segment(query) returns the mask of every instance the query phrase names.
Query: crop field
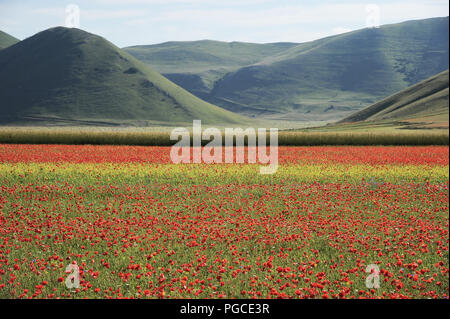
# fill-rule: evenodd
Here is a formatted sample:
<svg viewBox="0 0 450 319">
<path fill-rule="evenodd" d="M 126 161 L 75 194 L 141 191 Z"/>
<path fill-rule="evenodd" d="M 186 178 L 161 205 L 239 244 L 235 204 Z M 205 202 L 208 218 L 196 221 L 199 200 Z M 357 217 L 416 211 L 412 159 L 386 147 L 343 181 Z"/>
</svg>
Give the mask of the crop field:
<svg viewBox="0 0 450 319">
<path fill-rule="evenodd" d="M 75 145 L 0 144 L 0 298 L 449 298 L 449 146 L 347 146 L 279 147 L 279 170 L 273 175 L 260 175 L 257 164 L 171 164 L 170 147 Z M 67 267 L 75 264 L 80 268 L 80 288 L 66 287 Z M 369 276 L 379 277 L 379 287 L 367 286 Z"/>
<path fill-rule="evenodd" d="M 86 144 L 99 145 L 171 146 L 178 142 L 170 139 L 170 131 L 176 127 L 171 127 L 136 128 L 80 127 L 71 127 L 67 128 L 57 127 L 0 127 L 0 143 L 9 144 L 61 144 L 82 145 Z M 373 127 L 365 131 L 356 125 L 341 131 L 335 129 L 339 126 L 330 126 L 328 132 L 326 126 L 320 128 L 316 131 L 309 129 L 305 131 L 295 130 L 280 130 L 278 144 L 284 146 L 318 146 L 341 145 L 423 145 L 449 145 L 449 131 L 440 129 L 428 130 L 396 130 L 389 126 Z M 203 140 L 201 144 L 206 145 L 209 141 Z"/>
</svg>

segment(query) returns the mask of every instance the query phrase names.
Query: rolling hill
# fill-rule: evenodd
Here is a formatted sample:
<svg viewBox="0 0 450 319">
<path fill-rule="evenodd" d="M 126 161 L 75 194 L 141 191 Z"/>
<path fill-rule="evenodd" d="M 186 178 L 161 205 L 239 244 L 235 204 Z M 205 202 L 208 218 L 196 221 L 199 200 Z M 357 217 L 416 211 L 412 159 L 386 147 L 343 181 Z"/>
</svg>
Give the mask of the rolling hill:
<svg viewBox="0 0 450 319">
<path fill-rule="evenodd" d="M 449 117 L 449 70 L 440 73 L 378 102 L 340 121 L 340 123 L 369 122 L 382 122 L 391 121 L 402 122 L 410 125 L 433 127 L 448 127 Z"/>
<path fill-rule="evenodd" d="M 1 50 L 10 46 L 18 42 L 19 42 L 19 40 L 12 36 L 4 32 L 0 31 L 0 50 Z"/>
<path fill-rule="evenodd" d="M 336 120 L 341 119 L 381 99 L 442 71 L 448 69 L 449 41 L 448 43 L 449 29 L 448 17 L 410 21 L 368 29 L 363 29 L 296 45 L 291 43 L 285 44 L 260 45 L 260 50 L 271 47 L 259 55 L 254 53 L 258 47 L 251 51 L 208 49 L 203 48 L 211 43 L 203 41 L 203 46 L 198 43 L 180 43 L 128 48 L 128 52 L 148 63 L 181 86 L 205 100 L 230 110 L 248 115 L 272 119 L 308 121 L 313 120 Z M 191 52 L 195 46 L 199 56 L 185 54 L 185 50 Z M 201 56 L 208 53 L 208 59 Z M 245 67 L 238 63 L 248 63 Z M 240 57 L 246 54 L 247 59 Z"/>
<path fill-rule="evenodd" d="M 200 97 L 208 96 L 209 92 L 213 89 L 215 82 L 228 73 L 258 62 L 265 58 L 282 52 L 289 48 L 298 45 L 294 43 L 281 43 L 261 44 L 238 42 L 226 42 L 206 40 L 201 41 L 181 42 L 168 42 L 160 44 L 128 47 L 123 49 L 124 50 L 184 88 Z"/>
<path fill-rule="evenodd" d="M 297 45 L 294 43 L 283 43 L 261 44 L 238 42 L 226 42 L 206 40 L 201 41 L 169 42 L 160 44 L 144 46 L 136 46 L 124 48 L 124 50 L 146 63 L 152 66 L 158 71 L 162 73 L 175 73 L 202 72 L 224 68 L 233 69 L 255 63 L 266 57 L 277 54 Z"/>
<path fill-rule="evenodd" d="M 0 52 L 0 118 L 3 123 L 17 123 L 39 121 L 78 124 L 122 123 L 132 121 L 145 125 L 153 122 L 174 124 L 190 122 L 194 119 L 200 119 L 207 123 L 221 124 L 238 123 L 242 121 L 242 117 L 203 101 L 176 85 L 158 73 L 101 37 L 76 29 L 58 27 L 43 31 Z"/>
</svg>

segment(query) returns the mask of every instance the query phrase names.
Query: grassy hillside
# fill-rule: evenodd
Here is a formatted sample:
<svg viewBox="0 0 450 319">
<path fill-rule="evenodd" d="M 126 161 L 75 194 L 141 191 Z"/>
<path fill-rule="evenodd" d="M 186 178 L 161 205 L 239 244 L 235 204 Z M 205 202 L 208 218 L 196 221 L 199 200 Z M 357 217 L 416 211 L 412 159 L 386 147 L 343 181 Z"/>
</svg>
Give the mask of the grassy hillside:
<svg viewBox="0 0 450 319">
<path fill-rule="evenodd" d="M 1 50 L 10 46 L 18 42 L 19 42 L 19 40 L 12 36 L 4 32 L 0 31 L 0 50 Z"/>
<path fill-rule="evenodd" d="M 240 59 L 249 64 L 224 75 L 218 71 L 212 75 L 204 70 L 225 64 L 224 59 L 203 57 L 201 53 L 210 54 L 202 45 L 197 57 L 185 53 L 184 48 L 188 51 L 197 43 L 179 43 L 173 47 L 169 44 L 161 45 L 164 49 L 161 54 L 171 61 L 165 61 L 154 52 L 148 55 L 144 50 L 132 52 L 139 58 L 165 73 L 178 72 L 167 76 L 183 87 L 210 102 L 233 111 L 274 120 L 334 120 L 341 119 L 381 99 L 442 71 L 448 68 L 449 43 L 448 38 L 448 17 L 412 21 L 384 26 L 374 29 L 364 29 L 297 45 L 291 44 L 279 46 L 273 52 L 267 51 L 251 60 Z M 232 56 L 235 61 L 240 52 L 236 50 Z M 222 55 L 232 55 L 226 49 Z M 200 67 L 197 60 L 205 64 Z M 212 80 L 204 80 L 209 76 Z"/>
<path fill-rule="evenodd" d="M 100 37 L 80 30 L 59 27 L 44 31 L 0 52 L 0 85 L 1 89 L 0 94 L 0 117 L 3 123 L 35 121 L 73 121 L 72 124 L 93 122 L 97 124 L 116 123 L 133 120 L 145 125 L 149 122 L 162 122 L 179 123 L 190 122 L 194 119 L 200 119 L 207 123 L 236 123 L 243 121 L 241 117 L 205 102 L 199 99 L 171 82 L 144 64 Z"/>
<path fill-rule="evenodd" d="M 359 109 L 448 68 L 448 17 L 418 21 L 412 21 L 393 25 L 383 26 L 378 29 L 364 29 L 300 45 L 279 56 L 227 75 L 215 85 L 212 95 L 217 99 L 224 99 L 259 108 L 268 112 L 277 111 L 288 113 L 290 118 L 298 114 L 297 119 L 314 116 L 327 119 L 331 112 L 336 119 Z"/>
<path fill-rule="evenodd" d="M 258 62 L 264 58 L 281 52 L 296 45 L 295 43 L 283 43 L 261 44 L 238 42 L 233 42 L 229 43 L 225 42 L 206 40 L 201 41 L 169 42 L 153 45 L 135 46 L 122 49 L 144 62 L 154 67 L 154 69 L 162 73 L 198 73 L 215 69 L 240 67 Z"/>
<path fill-rule="evenodd" d="M 208 94 L 213 87 L 215 82 L 229 72 L 234 71 L 242 67 L 256 63 L 265 58 L 284 51 L 296 45 L 295 43 L 281 43 L 261 44 L 238 42 L 233 42 L 229 43 L 225 42 L 206 40 L 200 41 L 170 42 L 154 45 L 135 46 L 124 48 L 124 50 L 184 88 L 197 95 L 202 97 Z"/>
<path fill-rule="evenodd" d="M 344 119 L 340 123 L 362 122 L 401 121 L 410 123 L 417 122 L 432 122 L 432 126 L 445 125 L 448 127 L 449 107 L 449 71 L 447 70 L 384 99 Z"/>
</svg>

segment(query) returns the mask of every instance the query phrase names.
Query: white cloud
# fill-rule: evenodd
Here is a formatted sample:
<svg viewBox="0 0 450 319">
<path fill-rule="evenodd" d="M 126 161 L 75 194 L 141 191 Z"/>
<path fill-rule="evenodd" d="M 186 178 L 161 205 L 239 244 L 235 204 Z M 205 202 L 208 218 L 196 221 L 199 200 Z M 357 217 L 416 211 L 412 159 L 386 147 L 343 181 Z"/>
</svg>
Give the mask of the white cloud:
<svg viewBox="0 0 450 319">
<path fill-rule="evenodd" d="M 144 11 L 140 10 L 95 10 L 89 9 L 83 10 L 81 6 L 80 13 L 81 19 L 96 20 L 108 19 L 112 19 L 133 18 L 146 16 L 148 14 Z M 33 10 L 33 14 L 51 16 L 55 17 L 64 18 L 66 14 L 65 7 L 55 7 L 53 8 L 41 8 Z"/>
<path fill-rule="evenodd" d="M 93 2 L 101 4 L 110 5 L 169 5 L 174 4 L 195 5 L 199 4 L 208 5 L 222 5 L 231 6 L 248 5 L 270 3 L 276 3 L 276 0 L 228 0 L 224 1 L 210 0 L 90 0 Z"/>
<path fill-rule="evenodd" d="M 115 19 L 130 18 L 143 17 L 147 15 L 146 11 L 138 10 L 81 10 L 81 18 L 84 19 L 96 20 L 105 19 Z"/>
<path fill-rule="evenodd" d="M 298 24 L 336 24 L 341 25 L 345 23 L 364 27 L 367 15 L 365 3 L 357 3 L 353 4 L 339 4 L 306 6 L 308 5 L 284 6 L 269 9 L 244 11 L 237 9 L 189 9 L 173 11 L 165 11 L 156 16 L 150 18 L 155 22 L 174 22 L 197 23 L 200 21 L 205 24 L 219 24 L 235 26 L 248 27 L 281 26 Z M 386 22 L 430 17 L 431 16 L 442 16 L 446 14 L 441 6 L 432 6 L 425 4 L 413 4 L 406 2 L 399 2 L 381 5 L 381 20 Z"/>
<path fill-rule="evenodd" d="M 55 16 L 61 16 L 65 14 L 65 7 L 52 7 L 50 8 L 40 8 L 32 10 L 32 14 L 40 15 Z"/>
</svg>

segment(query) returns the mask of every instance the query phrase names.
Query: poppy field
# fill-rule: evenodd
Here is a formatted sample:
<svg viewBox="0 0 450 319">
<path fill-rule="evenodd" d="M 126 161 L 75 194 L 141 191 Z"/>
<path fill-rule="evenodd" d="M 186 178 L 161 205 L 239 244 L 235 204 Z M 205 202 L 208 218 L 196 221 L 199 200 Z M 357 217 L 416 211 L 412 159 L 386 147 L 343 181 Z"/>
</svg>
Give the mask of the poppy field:
<svg viewBox="0 0 450 319">
<path fill-rule="evenodd" d="M 37 145 L 1 144 L 0 149 L 0 298 L 438 298 L 449 297 L 449 146 L 345 146 L 279 147 L 279 168 L 275 175 L 260 175 L 257 164 L 171 164 L 169 147 L 78 145 Z M 79 266 L 80 288 L 66 287 L 67 269 L 69 264 Z M 372 275 L 379 277 L 379 287 L 368 287 L 366 278 Z M 376 274 L 367 268 L 379 268 Z"/>
</svg>

